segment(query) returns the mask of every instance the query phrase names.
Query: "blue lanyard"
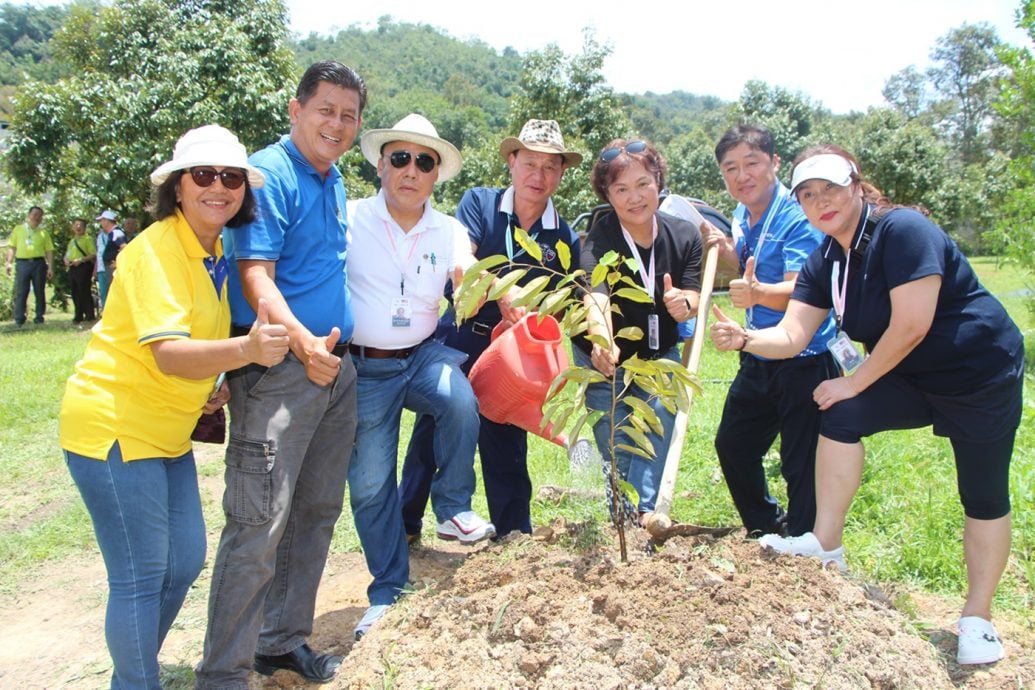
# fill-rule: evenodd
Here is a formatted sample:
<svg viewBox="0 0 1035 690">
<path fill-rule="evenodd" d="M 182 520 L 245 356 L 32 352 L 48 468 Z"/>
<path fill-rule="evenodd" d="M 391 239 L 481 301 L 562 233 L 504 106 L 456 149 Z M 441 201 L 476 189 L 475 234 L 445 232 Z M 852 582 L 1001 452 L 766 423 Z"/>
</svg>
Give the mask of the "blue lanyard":
<svg viewBox="0 0 1035 690">
<path fill-rule="evenodd" d="M 218 298 L 221 297 L 223 288 L 226 283 L 228 275 L 228 265 L 225 256 L 221 256 L 217 259 L 211 256 L 206 256 L 203 261 L 207 271 L 213 283 Z"/>
<path fill-rule="evenodd" d="M 514 252 L 513 241 L 513 230 L 516 225 L 514 214 L 508 214 L 508 225 L 506 235 L 506 248 L 508 259 L 511 262 L 525 252 L 525 248 L 521 247 L 517 253 Z M 534 241 L 537 239 L 539 232 L 530 235 L 531 240 Z"/>
<path fill-rule="evenodd" d="M 778 182 L 777 183 L 773 199 L 767 212 L 754 249 L 753 255 L 755 259 L 755 271 L 758 271 L 759 258 L 762 247 L 768 236 L 770 226 L 783 204 L 789 197 L 788 189 Z M 748 255 L 748 236 L 745 232 L 740 259 L 741 269 L 743 273 Z M 748 328 L 753 328 L 753 306 L 746 310 L 746 322 Z M 745 220 L 748 218 L 745 213 Z M 749 224 L 748 232 L 751 226 Z"/>
</svg>

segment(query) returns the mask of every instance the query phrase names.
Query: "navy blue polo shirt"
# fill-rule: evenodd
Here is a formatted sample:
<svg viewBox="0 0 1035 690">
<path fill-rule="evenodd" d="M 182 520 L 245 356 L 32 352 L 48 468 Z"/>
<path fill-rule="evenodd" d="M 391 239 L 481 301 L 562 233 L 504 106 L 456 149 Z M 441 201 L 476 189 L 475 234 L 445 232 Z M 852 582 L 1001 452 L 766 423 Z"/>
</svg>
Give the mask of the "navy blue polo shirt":
<svg viewBox="0 0 1035 690">
<path fill-rule="evenodd" d="M 467 228 L 470 239 L 478 247 L 474 257 L 479 260 L 492 255 L 508 255 L 507 238 L 512 225 L 519 225 L 513 210 L 513 188 L 501 189 L 477 187 L 466 191 L 456 209 L 456 217 Z M 579 253 L 579 239 L 566 222 L 559 217 L 551 201 L 543 215 L 531 228 L 523 228 L 542 249 L 542 264 L 562 275 L 577 268 Z M 510 268 L 505 265 L 497 268 L 500 276 L 515 268 L 530 268 L 529 272 L 518 284 L 523 285 L 537 277 L 549 273 L 537 261 L 525 253 L 517 242 L 512 240 L 511 245 L 513 260 Z M 487 301 L 473 319 L 491 326 L 502 320 L 496 301 Z M 556 249 L 558 241 L 568 245 L 571 250 L 571 264 L 567 271 L 563 268 Z M 447 297 L 451 297 L 452 285 L 447 288 Z"/>
<path fill-rule="evenodd" d="M 877 221 L 863 256 L 851 258 L 842 327 L 852 339 L 861 342 L 871 352 L 891 321 L 891 289 L 933 274 L 942 277 L 933 323 L 924 339 L 893 369 L 926 393 L 959 395 L 1017 376 L 1018 367 L 1023 365 L 1023 342 L 1021 334 L 1001 304 L 978 281 L 976 274 L 953 240 L 937 226 L 914 209 L 893 209 Z M 840 245 L 829 236 L 809 258 L 799 275 L 792 298 L 818 308 L 832 309 L 831 275 L 835 264 L 840 264 L 840 275 L 844 275 L 845 255 Z M 853 239 L 853 248 L 859 245 L 865 223 L 865 212 Z"/>
</svg>

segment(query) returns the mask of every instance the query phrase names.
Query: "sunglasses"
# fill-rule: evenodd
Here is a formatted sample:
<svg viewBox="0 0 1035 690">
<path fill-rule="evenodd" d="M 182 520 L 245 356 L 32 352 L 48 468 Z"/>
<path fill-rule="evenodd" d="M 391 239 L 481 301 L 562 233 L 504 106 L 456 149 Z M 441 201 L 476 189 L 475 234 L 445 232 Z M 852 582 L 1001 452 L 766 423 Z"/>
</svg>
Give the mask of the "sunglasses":
<svg viewBox="0 0 1035 690">
<path fill-rule="evenodd" d="M 245 182 L 246 178 L 244 173 L 237 169 L 225 169 L 222 171 L 217 171 L 211 167 L 195 167 L 187 170 L 195 184 L 200 187 L 205 188 L 211 186 L 218 177 L 227 190 L 235 190 L 241 187 Z"/>
<path fill-rule="evenodd" d="M 401 150 L 392 152 L 389 157 L 389 161 L 394 168 L 403 169 L 407 167 L 413 159 L 418 170 L 424 173 L 430 173 L 435 167 L 437 163 L 436 158 L 426 153 L 419 153 L 414 156 L 409 151 Z"/>
<path fill-rule="evenodd" d="M 600 156 L 601 162 L 609 163 L 615 159 L 624 152 L 626 153 L 635 154 L 645 151 L 647 147 L 647 142 L 640 140 L 629 142 L 623 147 L 617 147 L 605 149 Z"/>
</svg>

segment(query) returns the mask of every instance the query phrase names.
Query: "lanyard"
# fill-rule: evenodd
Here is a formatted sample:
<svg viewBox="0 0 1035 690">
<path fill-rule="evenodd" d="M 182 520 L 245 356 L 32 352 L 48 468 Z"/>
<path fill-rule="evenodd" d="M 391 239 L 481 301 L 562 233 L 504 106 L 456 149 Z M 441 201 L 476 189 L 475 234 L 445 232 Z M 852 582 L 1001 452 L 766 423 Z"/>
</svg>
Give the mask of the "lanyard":
<svg viewBox="0 0 1035 690">
<path fill-rule="evenodd" d="M 515 254 L 513 244 L 513 229 L 515 226 L 513 214 L 508 214 L 508 228 L 505 236 L 507 256 L 510 262 L 525 253 L 525 249 L 521 246 Z M 536 241 L 539 232 L 530 235 L 532 241 Z"/>
<path fill-rule="evenodd" d="M 844 266 L 844 275 L 839 282 L 841 263 L 834 263 L 831 278 L 831 293 L 836 322 L 837 331 L 842 331 L 842 324 L 845 310 L 848 278 L 851 254 L 851 250 L 845 255 Z M 867 205 L 862 225 L 864 232 L 868 221 L 869 208 Z"/>
<path fill-rule="evenodd" d="M 632 253 L 632 258 L 637 261 L 638 269 L 646 291 L 651 298 L 653 305 L 655 298 L 655 255 L 654 246 L 658 233 L 656 217 L 652 218 L 652 228 L 651 249 L 649 263 L 649 270 L 645 271 L 637 246 L 629 232 L 622 225 L 621 228 L 623 236 Z"/>
<path fill-rule="evenodd" d="M 417 234 L 415 240 L 412 244 L 404 262 L 400 263 L 402 258 L 401 253 L 395 242 L 392 232 L 387 221 L 383 220 L 384 229 L 390 245 L 391 245 L 393 261 L 400 272 L 400 295 L 405 295 L 405 284 L 406 274 L 415 253 L 423 238 L 423 234 Z M 435 263 L 435 257 L 432 253 L 431 259 L 433 267 Z"/>
<path fill-rule="evenodd" d="M 217 296 L 221 297 L 223 288 L 227 280 L 228 274 L 228 265 L 225 256 L 221 256 L 217 259 L 211 255 L 204 258 L 204 264 L 216 290 Z"/>
<path fill-rule="evenodd" d="M 771 224 L 784 203 L 790 197 L 787 189 L 782 184 L 777 183 L 773 201 L 765 215 L 762 227 L 753 254 L 755 261 L 755 269 L 757 273 L 762 248 L 768 237 Z M 753 307 L 749 307 L 746 314 L 747 328 L 753 328 Z M 748 237 L 745 233 L 743 241 L 746 255 Z M 742 264 L 746 264 L 746 258 L 742 258 Z M 744 265 L 740 268 L 743 272 Z"/>
</svg>

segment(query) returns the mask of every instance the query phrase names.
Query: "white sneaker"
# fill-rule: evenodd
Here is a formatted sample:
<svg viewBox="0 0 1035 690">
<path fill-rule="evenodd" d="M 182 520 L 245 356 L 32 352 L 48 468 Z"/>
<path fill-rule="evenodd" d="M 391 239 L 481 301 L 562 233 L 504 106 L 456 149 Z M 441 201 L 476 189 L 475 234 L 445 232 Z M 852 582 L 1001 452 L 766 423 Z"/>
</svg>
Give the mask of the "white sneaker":
<svg viewBox="0 0 1035 690">
<path fill-rule="evenodd" d="M 488 522 L 472 511 L 468 510 L 454 515 L 450 520 L 437 524 L 437 535 L 440 539 L 449 540 L 458 540 L 463 543 L 472 544 L 487 538 L 495 537 L 496 531 L 494 525 Z"/>
<path fill-rule="evenodd" d="M 957 661 L 960 665 L 983 664 L 993 663 L 1002 659 L 1005 654 L 1001 640 L 994 626 L 991 622 L 976 616 L 960 617 L 958 624 L 959 630 Z"/>
<path fill-rule="evenodd" d="M 390 607 L 389 605 L 375 605 L 368 608 L 360 621 L 354 629 L 354 639 L 357 641 L 371 629 L 387 612 Z"/>
<path fill-rule="evenodd" d="M 784 537 L 774 534 L 767 534 L 760 537 L 757 541 L 763 548 L 767 547 L 779 553 L 810 557 L 819 558 L 824 566 L 832 562 L 843 572 L 848 569 L 844 560 L 844 547 L 840 546 L 835 549 L 827 551 L 823 549 L 816 536 L 811 531 L 800 536 L 794 537 Z"/>
</svg>

